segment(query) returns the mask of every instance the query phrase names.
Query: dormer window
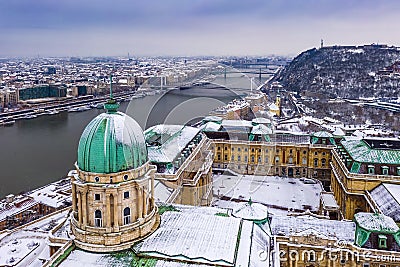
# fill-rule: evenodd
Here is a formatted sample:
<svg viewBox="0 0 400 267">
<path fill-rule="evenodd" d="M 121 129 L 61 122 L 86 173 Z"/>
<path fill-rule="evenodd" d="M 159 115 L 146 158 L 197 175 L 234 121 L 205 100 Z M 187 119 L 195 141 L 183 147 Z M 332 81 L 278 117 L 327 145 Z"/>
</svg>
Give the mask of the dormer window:
<svg viewBox="0 0 400 267">
<path fill-rule="evenodd" d="M 384 235 L 378 235 L 378 244 L 379 248 L 383 248 L 386 249 L 387 247 L 387 237 Z"/>
<path fill-rule="evenodd" d="M 397 174 L 398 175 L 400 175 L 400 167 L 398 167 L 396 168 Z"/>
<path fill-rule="evenodd" d="M 389 168 L 386 166 L 382 166 L 382 174 L 384 175 L 388 175 L 389 173 Z"/>
<path fill-rule="evenodd" d="M 369 165 L 368 168 L 368 174 L 375 174 L 375 167 L 373 165 Z"/>
</svg>

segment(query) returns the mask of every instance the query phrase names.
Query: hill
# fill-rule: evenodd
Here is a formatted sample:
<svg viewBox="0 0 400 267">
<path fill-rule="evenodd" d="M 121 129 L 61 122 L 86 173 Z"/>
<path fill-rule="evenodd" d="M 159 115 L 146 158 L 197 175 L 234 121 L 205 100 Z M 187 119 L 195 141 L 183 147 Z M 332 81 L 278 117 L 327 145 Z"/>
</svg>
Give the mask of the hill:
<svg viewBox="0 0 400 267">
<path fill-rule="evenodd" d="M 314 93 L 328 97 L 356 98 L 361 97 L 398 97 L 400 85 L 400 69 L 398 68 L 400 64 L 400 48 L 386 45 L 373 45 L 355 46 L 335 46 L 311 49 L 304 52 L 299 55 L 279 73 L 274 79 L 282 84 L 285 89 L 300 92 Z"/>
</svg>

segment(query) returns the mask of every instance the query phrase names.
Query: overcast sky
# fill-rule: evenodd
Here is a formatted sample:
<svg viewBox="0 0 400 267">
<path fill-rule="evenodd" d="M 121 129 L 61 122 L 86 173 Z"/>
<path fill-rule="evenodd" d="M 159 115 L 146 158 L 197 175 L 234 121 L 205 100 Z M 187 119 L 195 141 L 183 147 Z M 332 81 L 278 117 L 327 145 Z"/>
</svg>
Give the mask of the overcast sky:
<svg viewBox="0 0 400 267">
<path fill-rule="evenodd" d="M 227 0 L 60 0 L 0 0 L 0 56 L 115 56 L 131 54 L 133 56 L 152 55 L 179 55 L 184 56 L 207 55 L 267 55 L 271 54 L 294 55 L 309 48 L 319 46 L 321 37 L 326 45 L 385 43 L 391 45 L 400 45 L 400 1 L 377 0 Z"/>
</svg>

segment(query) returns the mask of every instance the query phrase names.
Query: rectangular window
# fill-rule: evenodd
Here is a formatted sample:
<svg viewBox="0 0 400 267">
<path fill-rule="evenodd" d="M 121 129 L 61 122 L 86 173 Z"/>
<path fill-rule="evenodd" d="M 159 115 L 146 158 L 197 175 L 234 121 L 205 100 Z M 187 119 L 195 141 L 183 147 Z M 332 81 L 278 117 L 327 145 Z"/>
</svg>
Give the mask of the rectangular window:
<svg viewBox="0 0 400 267">
<path fill-rule="evenodd" d="M 234 155 L 231 156 L 231 161 L 234 161 Z"/>
<path fill-rule="evenodd" d="M 100 201 L 100 194 L 95 194 L 94 197 L 95 202 L 96 201 Z"/>
<path fill-rule="evenodd" d="M 127 191 L 123 193 L 124 199 L 128 199 L 129 197 L 129 191 Z"/>
<path fill-rule="evenodd" d="M 378 234 L 378 240 L 379 242 L 378 241 L 379 248 L 387 248 L 387 237 L 384 235 L 380 234 L 379 236 Z"/>
<path fill-rule="evenodd" d="M 370 165 L 368 167 L 368 174 L 375 174 L 375 171 L 374 166 Z"/>
<path fill-rule="evenodd" d="M 228 156 L 226 154 L 224 157 L 225 162 L 226 161 L 228 160 Z"/>
<path fill-rule="evenodd" d="M 239 154 L 238 159 L 238 161 L 241 161 L 241 156 Z"/>
</svg>

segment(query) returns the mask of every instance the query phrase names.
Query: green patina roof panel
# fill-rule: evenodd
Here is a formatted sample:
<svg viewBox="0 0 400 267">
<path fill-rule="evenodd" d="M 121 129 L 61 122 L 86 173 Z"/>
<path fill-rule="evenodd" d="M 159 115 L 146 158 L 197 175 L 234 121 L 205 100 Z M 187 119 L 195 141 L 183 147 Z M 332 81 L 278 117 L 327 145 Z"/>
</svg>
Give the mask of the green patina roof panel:
<svg viewBox="0 0 400 267">
<path fill-rule="evenodd" d="M 400 150 L 394 149 L 376 149 L 372 148 L 366 143 L 362 140 L 343 140 L 341 143 L 346 150 L 354 160 L 363 163 L 393 164 L 396 165 L 400 164 Z"/>
<path fill-rule="evenodd" d="M 126 170 L 141 167 L 147 160 L 147 151 L 142 130 L 135 120 L 123 113 L 119 112 L 113 112 L 111 113 L 105 113 L 101 114 L 92 120 L 86 127 L 80 139 L 78 149 L 78 159 L 77 163 L 79 168 L 84 171 L 99 173 L 114 173 Z"/>
</svg>

